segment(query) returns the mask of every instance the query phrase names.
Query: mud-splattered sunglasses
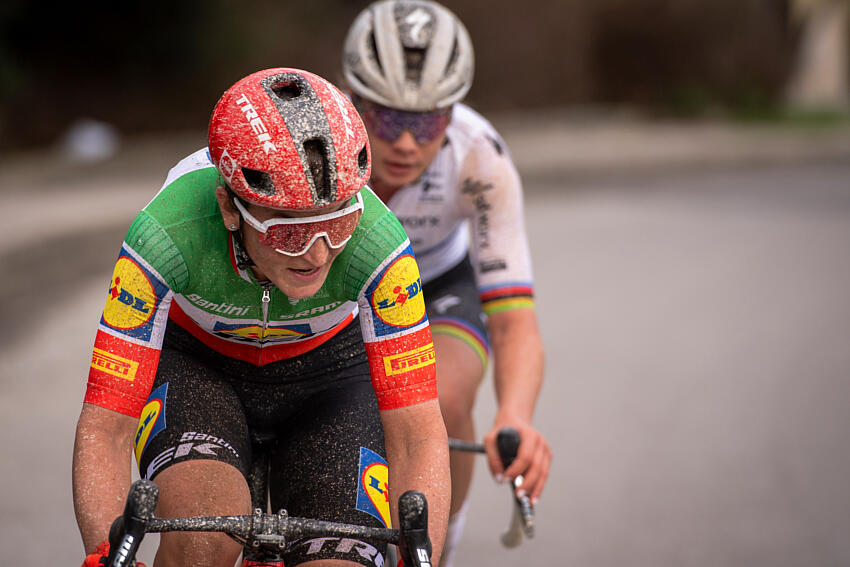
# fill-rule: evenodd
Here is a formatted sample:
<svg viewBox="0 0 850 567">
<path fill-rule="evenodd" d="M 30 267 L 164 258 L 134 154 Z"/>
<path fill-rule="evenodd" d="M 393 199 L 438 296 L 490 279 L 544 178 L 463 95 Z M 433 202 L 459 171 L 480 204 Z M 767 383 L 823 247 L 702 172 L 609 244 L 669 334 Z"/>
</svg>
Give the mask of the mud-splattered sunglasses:
<svg viewBox="0 0 850 567">
<path fill-rule="evenodd" d="M 232 200 L 246 222 L 259 232 L 258 238 L 260 242 L 273 248 L 279 253 L 289 256 L 300 256 L 307 252 L 319 237 L 324 237 L 329 247 L 335 250 L 343 247 L 351 237 L 360 219 L 360 213 L 364 208 L 362 197 L 358 191 L 356 195 L 356 202 L 340 210 L 325 214 L 313 216 L 282 218 L 274 218 L 261 222 L 248 212 L 237 197 Z"/>
</svg>

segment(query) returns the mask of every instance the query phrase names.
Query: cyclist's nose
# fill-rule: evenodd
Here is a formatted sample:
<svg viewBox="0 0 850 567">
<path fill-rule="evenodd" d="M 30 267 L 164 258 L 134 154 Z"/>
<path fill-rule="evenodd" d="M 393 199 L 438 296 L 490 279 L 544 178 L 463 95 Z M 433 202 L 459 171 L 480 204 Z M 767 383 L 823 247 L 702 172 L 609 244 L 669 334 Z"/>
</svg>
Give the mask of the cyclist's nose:
<svg viewBox="0 0 850 567">
<path fill-rule="evenodd" d="M 403 130 L 401 134 L 393 143 L 393 147 L 399 151 L 408 152 L 415 151 L 418 149 L 418 145 L 413 135 L 410 130 Z"/>
<path fill-rule="evenodd" d="M 321 236 L 316 240 L 304 254 L 304 258 L 309 262 L 315 266 L 322 266 L 328 261 L 331 251 L 330 247 L 328 245 L 327 237 Z"/>
</svg>

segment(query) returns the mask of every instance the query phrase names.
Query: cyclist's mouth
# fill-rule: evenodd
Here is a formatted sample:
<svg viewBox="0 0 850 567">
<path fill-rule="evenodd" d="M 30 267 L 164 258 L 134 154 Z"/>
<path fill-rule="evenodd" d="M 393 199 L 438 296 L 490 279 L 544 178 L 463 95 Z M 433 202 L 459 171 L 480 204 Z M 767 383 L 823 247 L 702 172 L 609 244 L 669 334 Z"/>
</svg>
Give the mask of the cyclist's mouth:
<svg viewBox="0 0 850 567">
<path fill-rule="evenodd" d="M 288 268 L 293 272 L 301 276 L 311 276 L 317 273 L 321 270 L 321 267 L 314 267 L 310 268 Z"/>
<path fill-rule="evenodd" d="M 410 164 L 398 162 L 390 161 L 385 161 L 385 165 L 389 172 L 395 175 L 405 175 L 412 171 L 415 167 L 415 164 Z"/>
</svg>

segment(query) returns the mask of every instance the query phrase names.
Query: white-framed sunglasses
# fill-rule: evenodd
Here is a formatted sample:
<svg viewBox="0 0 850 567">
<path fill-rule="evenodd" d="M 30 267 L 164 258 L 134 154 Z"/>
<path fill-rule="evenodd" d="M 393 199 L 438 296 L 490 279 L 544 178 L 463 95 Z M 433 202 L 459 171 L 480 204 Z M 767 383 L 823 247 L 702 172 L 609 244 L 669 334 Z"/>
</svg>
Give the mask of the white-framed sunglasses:
<svg viewBox="0 0 850 567">
<path fill-rule="evenodd" d="M 340 210 L 320 215 L 303 217 L 275 218 L 261 222 L 248 212 L 237 197 L 232 200 L 247 223 L 259 232 L 259 241 L 273 248 L 278 252 L 288 256 L 300 256 L 307 252 L 319 237 L 324 237 L 330 249 L 338 249 L 344 246 L 351 238 L 360 218 L 357 212 L 365 210 L 361 192 L 355 194 L 356 202 Z"/>
</svg>

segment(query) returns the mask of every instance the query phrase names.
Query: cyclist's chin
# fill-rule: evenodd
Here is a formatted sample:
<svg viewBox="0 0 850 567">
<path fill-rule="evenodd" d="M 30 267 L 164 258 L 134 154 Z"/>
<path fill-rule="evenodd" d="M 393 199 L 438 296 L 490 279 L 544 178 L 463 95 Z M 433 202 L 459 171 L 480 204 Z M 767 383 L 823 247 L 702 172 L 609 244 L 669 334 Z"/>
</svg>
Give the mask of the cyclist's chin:
<svg viewBox="0 0 850 567">
<path fill-rule="evenodd" d="M 289 270 L 275 278 L 274 283 L 286 296 L 292 299 L 303 299 L 311 297 L 316 294 L 325 283 L 328 273 L 327 266 L 319 268 L 314 274 L 303 274 Z"/>
<path fill-rule="evenodd" d="M 373 176 L 377 178 L 387 186 L 395 188 L 400 188 L 412 183 L 418 179 L 424 170 L 422 166 L 408 166 L 406 167 L 383 164 L 383 167 L 376 167 Z"/>
<path fill-rule="evenodd" d="M 257 268 L 255 272 L 258 278 L 270 280 L 281 292 L 291 299 L 303 299 L 315 295 L 324 284 L 327 278 L 333 261 L 342 249 L 332 250 L 323 255 L 319 249 L 312 249 L 303 257 L 291 257 L 266 249 L 258 247 L 253 255 Z"/>
</svg>

